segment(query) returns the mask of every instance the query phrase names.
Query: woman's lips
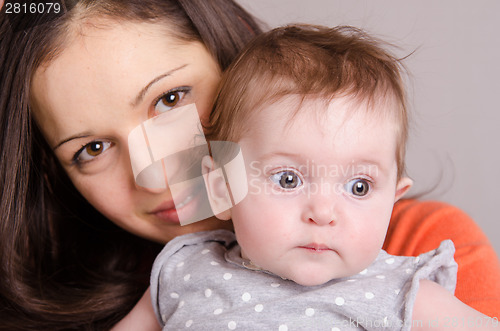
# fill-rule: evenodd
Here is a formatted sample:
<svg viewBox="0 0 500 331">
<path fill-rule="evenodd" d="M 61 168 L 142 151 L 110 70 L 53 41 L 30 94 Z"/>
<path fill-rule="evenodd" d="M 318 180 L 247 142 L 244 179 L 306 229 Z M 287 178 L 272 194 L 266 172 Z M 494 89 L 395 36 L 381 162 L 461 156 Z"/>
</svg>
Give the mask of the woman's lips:
<svg viewBox="0 0 500 331">
<path fill-rule="evenodd" d="M 169 223 L 173 223 L 178 224 L 180 223 L 176 208 L 174 203 L 172 200 L 163 203 L 157 208 L 153 211 L 151 213 L 161 220 Z"/>
<path fill-rule="evenodd" d="M 153 210 L 151 213 L 161 220 L 169 223 L 180 224 L 181 221 L 178 214 L 182 211 L 181 215 L 185 218 L 191 215 L 195 215 L 196 211 L 198 207 L 198 202 L 199 192 L 190 191 L 189 194 L 185 194 L 181 202 L 176 204 L 175 204 L 173 200 L 166 201 Z"/>
</svg>

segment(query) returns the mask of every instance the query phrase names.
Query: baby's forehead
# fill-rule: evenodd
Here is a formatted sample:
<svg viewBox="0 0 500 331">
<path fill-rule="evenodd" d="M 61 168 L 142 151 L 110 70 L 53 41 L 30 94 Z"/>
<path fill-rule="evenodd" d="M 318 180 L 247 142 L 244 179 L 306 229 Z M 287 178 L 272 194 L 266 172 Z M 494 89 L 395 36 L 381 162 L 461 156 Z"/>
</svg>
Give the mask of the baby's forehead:
<svg viewBox="0 0 500 331">
<path fill-rule="evenodd" d="M 367 128 L 375 126 L 387 126 L 396 129 L 400 125 L 398 115 L 400 106 L 395 98 L 389 97 L 384 97 L 369 99 L 358 99 L 350 95 L 340 95 L 332 97 L 307 96 L 293 95 L 288 95 L 266 102 L 254 110 L 254 114 L 250 118 L 249 124 L 250 128 L 261 130 L 267 128 L 271 130 L 277 127 L 277 123 L 284 123 L 286 128 L 291 129 L 296 129 L 301 127 L 305 119 L 316 119 L 317 129 L 328 131 L 332 126 L 332 122 L 343 124 L 337 126 L 340 128 L 350 123 L 363 123 Z M 264 124 L 275 124 L 269 126 Z"/>
<path fill-rule="evenodd" d="M 261 162 L 265 165 L 269 164 L 277 165 L 283 162 L 293 164 L 326 166 L 331 165 L 341 165 L 374 164 L 387 172 L 392 170 L 397 161 L 398 136 L 394 119 L 376 115 L 365 103 L 351 103 L 347 100 L 341 98 L 329 101 L 314 99 L 303 100 L 297 109 L 297 98 L 287 98 L 263 107 L 257 116 L 250 122 L 253 129 L 244 136 L 240 142 L 245 155 L 249 162 Z"/>
<path fill-rule="evenodd" d="M 246 131 L 238 142 L 242 143 L 247 148 L 275 153 L 289 152 L 316 159 L 326 158 L 327 154 L 339 156 L 341 160 L 349 162 L 353 159 L 365 159 L 375 153 L 380 155 L 384 158 L 394 158 L 399 144 L 399 137 L 397 123 L 394 117 L 385 117 L 383 110 L 371 109 L 369 104 L 352 102 L 347 98 L 338 98 L 330 100 L 314 98 L 302 99 L 296 96 L 291 96 L 263 106 L 247 124 L 250 129 Z M 333 162 L 331 158 L 327 162 Z"/>
</svg>

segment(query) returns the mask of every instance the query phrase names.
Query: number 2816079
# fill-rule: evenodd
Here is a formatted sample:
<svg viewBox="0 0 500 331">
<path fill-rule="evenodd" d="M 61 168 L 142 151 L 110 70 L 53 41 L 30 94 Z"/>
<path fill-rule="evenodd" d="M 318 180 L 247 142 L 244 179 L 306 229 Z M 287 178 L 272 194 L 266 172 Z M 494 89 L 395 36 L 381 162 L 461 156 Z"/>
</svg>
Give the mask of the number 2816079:
<svg viewBox="0 0 500 331">
<path fill-rule="evenodd" d="M 5 5 L 5 10 L 6 14 L 33 14 L 52 13 L 56 13 L 56 14 L 61 12 L 61 4 L 56 2 L 40 2 L 26 3 L 7 2 Z"/>
</svg>

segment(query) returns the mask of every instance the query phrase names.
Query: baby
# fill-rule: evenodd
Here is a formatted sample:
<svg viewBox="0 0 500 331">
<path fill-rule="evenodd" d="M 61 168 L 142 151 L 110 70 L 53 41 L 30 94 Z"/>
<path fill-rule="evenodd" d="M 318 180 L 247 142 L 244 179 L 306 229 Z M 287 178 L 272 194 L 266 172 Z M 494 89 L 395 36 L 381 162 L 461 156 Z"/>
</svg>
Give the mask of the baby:
<svg viewBox="0 0 500 331">
<path fill-rule="evenodd" d="M 235 234 L 224 230 L 191 234 L 173 239 L 156 259 L 151 278 L 151 290 L 154 311 L 165 330 L 193 329 L 200 330 L 291 330 L 402 329 L 491 328 L 496 326 L 495 322 L 459 301 L 453 295 L 456 279 L 453 243 L 445 241 L 435 250 L 417 257 L 394 257 L 381 250 L 394 203 L 408 191 L 413 182 L 405 175 L 404 164 L 408 122 L 401 63 L 382 48 L 383 44 L 357 29 L 349 27 L 302 26 L 277 28 L 256 38 L 225 73 L 207 131 L 207 139 L 239 143 L 243 155 L 248 192 L 245 198 L 228 210 L 217 205 L 227 202 L 227 184 L 224 176 L 213 170 L 227 161 L 206 156 L 202 162 L 210 203 L 221 220 L 232 220 Z"/>
</svg>

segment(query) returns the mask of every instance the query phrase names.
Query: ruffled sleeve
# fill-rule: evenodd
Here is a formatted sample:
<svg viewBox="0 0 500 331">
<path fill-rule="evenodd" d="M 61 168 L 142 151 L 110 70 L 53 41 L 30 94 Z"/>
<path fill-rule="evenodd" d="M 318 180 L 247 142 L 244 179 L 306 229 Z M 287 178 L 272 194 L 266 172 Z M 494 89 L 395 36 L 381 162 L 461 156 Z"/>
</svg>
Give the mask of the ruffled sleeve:
<svg viewBox="0 0 500 331">
<path fill-rule="evenodd" d="M 415 258 L 413 266 L 413 275 L 405 285 L 401 294 L 404 295 L 403 313 L 405 325 L 410 325 L 413 323 L 412 318 L 412 314 L 415 301 L 419 288 L 420 280 L 427 279 L 435 282 L 454 294 L 457 280 L 457 265 L 453 257 L 455 252 L 454 246 L 452 240 L 444 240 L 438 248 L 427 253 L 422 254 Z"/>
<path fill-rule="evenodd" d="M 452 239 L 456 250 L 454 258 L 458 265 L 458 281 L 456 287 L 455 296 L 463 302 L 477 310 L 491 317 L 500 317 L 500 263 L 497 255 L 487 237 L 477 224 L 465 213 L 459 209 L 446 203 L 434 201 L 422 201 L 411 199 L 402 199 L 395 204 L 384 246 L 384 250 L 393 255 L 416 256 L 437 247 L 444 239 Z"/>
</svg>

